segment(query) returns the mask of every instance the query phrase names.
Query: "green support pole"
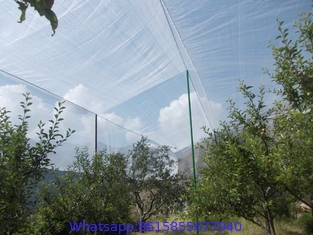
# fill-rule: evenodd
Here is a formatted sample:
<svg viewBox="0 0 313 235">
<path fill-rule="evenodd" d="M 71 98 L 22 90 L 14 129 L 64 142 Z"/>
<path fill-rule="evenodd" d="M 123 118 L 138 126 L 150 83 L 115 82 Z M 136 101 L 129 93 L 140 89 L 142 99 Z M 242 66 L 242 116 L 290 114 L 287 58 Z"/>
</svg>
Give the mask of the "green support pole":
<svg viewBox="0 0 313 235">
<path fill-rule="evenodd" d="M 98 120 L 97 115 L 96 113 L 95 116 L 95 130 L 94 145 L 94 150 L 96 155 L 98 151 L 97 152 L 97 148 L 98 144 L 97 146 L 98 138 L 98 130 L 97 123 L 98 125 L 97 118 Z"/>
<path fill-rule="evenodd" d="M 197 189 L 196 170 L 195 165 L 194 148 L 193 132 L 192 123 L 191 103 L 190 93 L 190 89 L 189 74 L 188 70 L 187 69 L 186 72 L 187 82 L 188 96 L 189 112 L 190 130 L 191 142 L 192 156 L 193 174 L 194 187 L 195 191 Z M 198 224 L 198 218 L 197 216 L 196 221 Z M 199 234 L 198 228 L 197 230 L 197 235 Z M 194 202 L 196 202 L 196 199 L 194 199 Z"/>
</svg>

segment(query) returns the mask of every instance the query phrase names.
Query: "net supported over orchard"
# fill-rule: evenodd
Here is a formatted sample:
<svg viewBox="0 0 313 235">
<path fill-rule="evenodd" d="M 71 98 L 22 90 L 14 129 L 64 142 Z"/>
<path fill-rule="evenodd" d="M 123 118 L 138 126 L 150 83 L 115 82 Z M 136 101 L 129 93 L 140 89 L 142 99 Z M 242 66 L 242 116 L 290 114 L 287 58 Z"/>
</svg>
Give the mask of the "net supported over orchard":
<svg viewBox="0 0 313 235">
<path fill-rule="evenodd" d="M 290 28 L 301 12 L 309 11 L 312 2 L 308 0 L 269 1 L 237 0 L 226 1 L 212 0 L 153 0 L 55 1 L 53 8 L 60 22 L 55 35 L 51 37 L 51 28 L 47 20 L 29 7 L 26 14 L 26 19 L 22 24 L 18 24 L 20 13 L 14 1 L 0 0 L 0 104 L 17 113 L 22 93 L 28 90 L 35 96 L 32 112 L 38 120 L 51 118 L 53 105 L 60 97 L 71 101 L 64 115 L 65 121 L 63 125 L 77 130 L 76 137 L 68 141 L 63 149 L 87 145 L 92 149 L 95 133 L 95 113 L 98 117 L 97 132 L 99 149 L 106 144 L 113 151 L 131 144 L 143 134 L 159 144 L 172 145 L 174 152 L 190 145 L 186 73 L 188 69 L 190 76 L 193 125 L 195 142 L 204 136 L 201 126 L 217 128 L 219 120 L 225 119 L 226 110 L 225 100 L 231 96 L 240 106 L 242 102 L 236 92 L 237 81 L 240 76 L 250 85 L 257 87 L 261 84 L 272 86 L 270 78 L 261 71 L 262 67 L 272 68 L 273 61 L 268 44 L 268 40 L 274 40 L 278 34 L 276 19 L 285 20 L 285 26 Z M 271 103 L 273 97 L 268 97 L 267 103 Z"/>
</svg>

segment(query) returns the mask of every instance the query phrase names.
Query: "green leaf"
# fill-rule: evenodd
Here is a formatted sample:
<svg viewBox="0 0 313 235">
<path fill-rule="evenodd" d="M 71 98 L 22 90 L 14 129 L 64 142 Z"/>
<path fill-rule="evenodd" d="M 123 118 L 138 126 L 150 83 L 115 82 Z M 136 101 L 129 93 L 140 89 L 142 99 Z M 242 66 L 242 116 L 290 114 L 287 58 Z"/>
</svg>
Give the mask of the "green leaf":
<svg viewBox="0 0 313 235">
<path fill-rule="evenodd" d="M 53 31 L 53 34 L 50 36 L 54 36 L 56 28 L 58 27 L 58 19 L 55 13 L 50 9 L 45 9 L 45 17 L 50 21 L 51 27 Z"/>
<path fill-rule="evenodd" d="M 19 20 L 18 23 L 23 23 L 21 22 L 25 21 L 26 17 L 26 11 L 28 7 L 28 4 L 23 2 L 21 2 L 17 0 L 15 0 L 18 5 L 20 6 L 17 8 L 21 10 L 20 22 Z"/>
</svg>

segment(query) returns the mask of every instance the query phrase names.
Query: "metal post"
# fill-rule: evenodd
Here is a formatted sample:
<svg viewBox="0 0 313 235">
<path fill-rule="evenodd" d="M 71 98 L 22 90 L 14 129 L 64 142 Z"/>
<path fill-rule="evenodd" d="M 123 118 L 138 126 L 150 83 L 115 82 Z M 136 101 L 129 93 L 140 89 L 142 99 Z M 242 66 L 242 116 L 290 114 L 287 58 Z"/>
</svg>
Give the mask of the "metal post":
<svg viewBox="0 0 313 235">
<path fill-rule="evenodd" d="M 194 144 L 193 135 L 192 120 L 191 105 L 190 90 L 189 73 L 187 69 L 186 71 L 187 83 L 188 95 L 189 113 L 190 129 L 191 145 L 192 155 L 193 173 L 194 189 L 196 190 L 197 188 L 196 183 L 197 185 L 196 174 L 195 160 L 194 153 Z M 196 217 L 196 221 L 198 225 L 198 217 Z M 197 201 L 195 198 L 194 200 L 195 204 Z M 199 234 L 198 228 L 197 230 L 197 235 Z"/>
<path fill-rule="evenodd" d="M 94 145 L 95 155 L 97 152 L 97 141 L 98 143 L 97 136 L 97 114 L 95 114 L 95 138 L 94 142 L 95 140 Z"/>
<path fill-rule="evenodd" d="M 193 171 L 193 175 L 194 187 L 196 190 L 196 183 L 197 185 L 196 176 L 195 162 L 194 153 L 194 145 L 193 134 L 192 121 L 191 104 L 190 92 L 189 77 L 189 73 L 187 69 L 186 73 L 187 79 L 188 98 L 189 111 L 190 129 L 191 144 L 192 154 Z"/>
</svg>

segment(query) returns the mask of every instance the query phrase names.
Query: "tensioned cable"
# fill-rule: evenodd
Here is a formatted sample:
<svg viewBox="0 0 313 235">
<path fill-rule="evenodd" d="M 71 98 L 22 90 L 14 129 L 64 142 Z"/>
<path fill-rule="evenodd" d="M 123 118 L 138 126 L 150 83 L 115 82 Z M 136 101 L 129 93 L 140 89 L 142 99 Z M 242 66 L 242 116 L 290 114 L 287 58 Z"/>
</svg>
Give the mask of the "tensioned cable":
<svg viewBox="0 0 313 235">
<path fill-rule="evenodd" d="M 180 56 L 185 68 L 186 71 L 187 69 L 187 67 L 184 60 L 180 50 L 179 49 L 178 43 L 175 36 L 172 28 L 168 18 L 168 15 L 170 15 L 167 8 L 166 7 L 164 2 L 162 1 L 164 0 L 159 0 L 163 10 L 164 16 L 165 14 L 166 19 L 171 31 L 173 37 L 177 48 L 180 55 Z M 174 24 L 176 31 L 176 33 L 178 33 L 180 39 L 182 44 L 183 44 L 181 38 L 175 25 Z M 173 21 L 171 17 L 171 21 L 173 24 Z M 167 15 L 166 13 L 167 11 Z"/>
<path fill-rule="evenodd" d="M 174 34 L 171 24 L 172 23 L 180 41 L 180 43 L 185 51 L 186 55 L 187 53 L 188 58 L 193 66 L 195 71 L 199 78 L 202 88 L 204 87 L 197 69 L 185 45 L 182 40 L 181 36 L 171 16 L 166 5 L 163 0 L 159 0 L 163 10 L 165 16 L 169 26 L 176 45 L 186 70 L 188 70 L 188 69 L 182 55 L 178 45 L 178 43 Z M 212 128 L 213 126 L 210 122 L 210 120 L 207 115 L 203 106 L 200 98 L 196 92 L 196 94 L 200 102 L 199 102 L 206 118 Z M 214 122 L 214 117 L 210 103 L 208 102 L 209 108 L 210 106 L 210 111 L 212 116 L 213 124 Z M 193 87 L 195 91 L 197 90 L 192 80 L 190 78 L 192 86 Z M 209 102 L 209 100 L 205 91 L 204 92 L 205 97 Z M 169 19 L 170 17 L 170 21 Z"/>
<path fill-rule="evenodd" d="M 39 90 L 43 91 L 48 94 L 60 100 L 64 100 L 69 103 L 73 105 L 78 108 L 82 109 L 92 114 L 96 115 L 101 118 L 109 122 L 114 125 L 127 131 L 135 134 L 139 136 L 142 136 L 142 134 L 136 132 L 126 128 L 116 123 L 112 122 L 112 121 L 97 114 L 96 113 L 85 108 L 66 99 L 63 98 L 47 90 L 25 80 L 17 76 L 5 71 L 1 69 L 0 68 L 0 72 L 2 72 L 19 80 Z"/>
</svg>

